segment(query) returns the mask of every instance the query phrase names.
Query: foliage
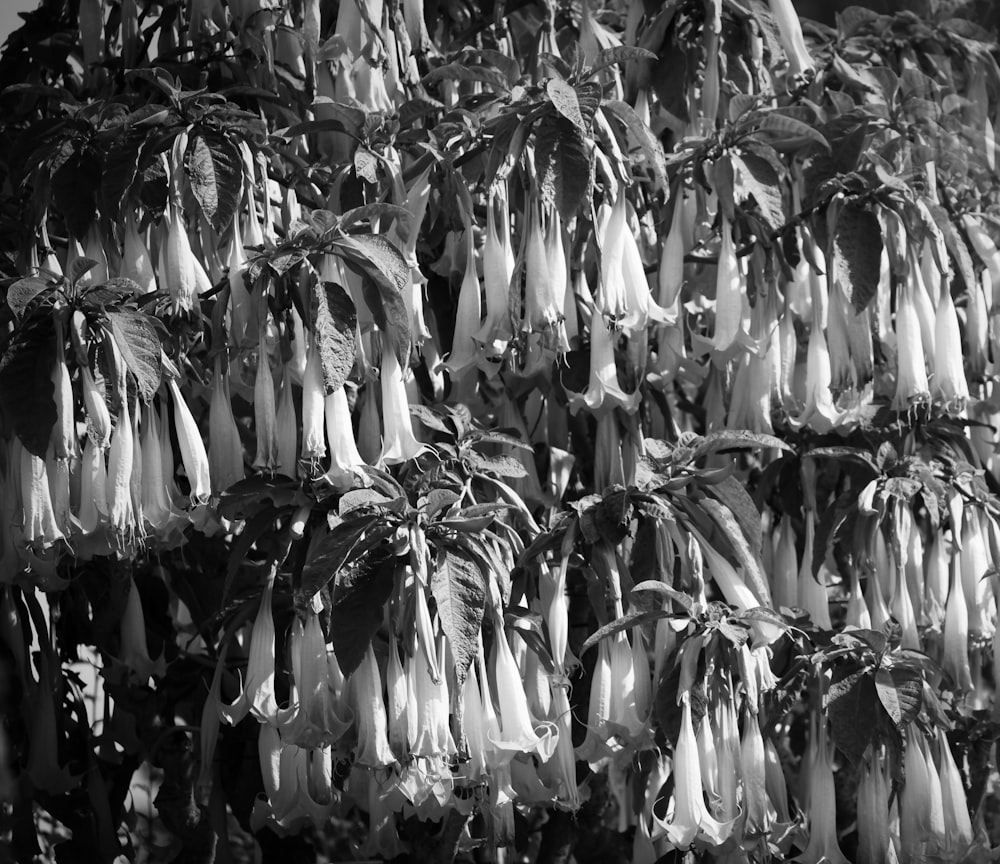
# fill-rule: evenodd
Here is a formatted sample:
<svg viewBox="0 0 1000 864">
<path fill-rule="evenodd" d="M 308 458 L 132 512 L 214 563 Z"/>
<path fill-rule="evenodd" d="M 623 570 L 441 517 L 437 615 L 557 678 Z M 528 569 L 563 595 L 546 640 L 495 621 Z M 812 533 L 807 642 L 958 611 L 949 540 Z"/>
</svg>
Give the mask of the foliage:
<svg viewBox="0 0 1000 864">
<path fill-rule="evenodd" d="M 8 42 L 0 59 L 0 285 L 0 602 L 7 677 L 0 728 L 4 848 L 15 860 L 234 859 L 243 840 L 265 856 L 500 860 L 506 847 L 527 860 L 845 860 L 989 860 L 996 803 L 987 753 L 995 737 L 1000 464 L 996 452 L 997 116 L 1000 79 L 995 36 L 968 19 L 844 10 L 833 29 L 800 22 L 788 0 L 669 0 L 605 5 L 233 0 L 45 0 Z M 172 845 L 156 849 L 136 827 L 140 778 L 153 777 L 156 828 Z"/>
</svg>

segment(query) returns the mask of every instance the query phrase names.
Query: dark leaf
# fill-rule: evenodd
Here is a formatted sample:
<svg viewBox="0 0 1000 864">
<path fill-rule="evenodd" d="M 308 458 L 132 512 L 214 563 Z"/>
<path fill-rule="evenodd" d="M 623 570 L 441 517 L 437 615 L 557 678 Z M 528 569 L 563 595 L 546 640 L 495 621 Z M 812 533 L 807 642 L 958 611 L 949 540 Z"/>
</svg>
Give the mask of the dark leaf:
<svg viewBox="0 0 1000 864">
<path fill-rule="evenodd" d="M 752 198 L 759 209 L 762 217 L 772 233 L 781 228 L 787 220 L 779 175 L 769 160 L 748 149 L 733 157 L 736 181 L 735 198 L 740 203 Z"/>
<path fill-rule="evenodd" d="M 436 566 L 431 573 L 430 589 L 437 605 L 437 612 L 443 630 L 448 639 L 455 665 L 456 678 L 459 685 L 464 683 L 468 669 L 476 657 L 479 634 L 487 598 L 485 581 L 479 565 L 468 553 L 461 549 L 449 546 L 439 551 Z"/>
<path fill-rule="evenodd" d="M 640 148 L 646 165 L 656 183 L 657 188 L 667 188 L 666 163 L 662 146 L 652 131 L 641 119 L 629 103 L 617 100 L 610 100 L 602 106 L 604 110 L 614 117 L 624 126 L 634 143 Z"/>
<path fill-rule="evenodd" d="M 364 275 L 363 288 L 365 299 L 379 328 L 387 334 L 402 367 L 406 368 L 409 362 L 410 341 L 409 320 L 402 294 L 410 285 L 411 275 L 410 268 L 405 259 L 395 246 L 381 235 L 365 234 L 339 236 L 333 244 L 334 251 L 343 256 L 349 265 Z"/>
<path fill-rule="evenodd" d="M 302 571 L 300 593 L 306 600 L 331 581 L 348 560 L 359 557 L 364 550 L 375 549 L 395 533 L 396 523 L 388 519 L 384 511 L 373 514 L 369 513 L 345 520 L 333 528 L 324 536 L 310 547 L 309 554 Z"/>
<path fill-rule="evenodd" d="M 553 110 L 548 110 L 538 124 L 536 133 L 535 164 L 543 197 L 546 201 L 554 203 L 564 221 L 568 222 L 574 218 L 588 195 L 591 182 L 591 159 L 587 152 L 584 135 L 580 128 Z"/>
<path fill-rule="evenodd" d="M 827 713 L 831 722 L 831 729 L 835 745 L 855 764 L 859 763 L 864 753 L 875 734 L 878 715 L 878 700 L 873 680 L 867 669 L 859 669 L 831 682 L 827 696 Z"/>
<path fill-rule="evenodd" d="M 898 728 L 902 728 L 914 720 L 919 713 L 922 701 L 923 678 L 919 670 L 908 666 L 898 666 L 886 667 L 882 666 L 876 671 L 875 684 L 879 699 L 889 716 Z"/>
<path fill-rule="evenodd" d="M 836 231 L 832 245 L 833 261 L 833 272 L 858 313 L 867 308 L 877 292 L 880 276 L 882 245 L 881 227 L 873 212 L 855 206 L 847 205 L 841 209 L 836 221 Z"/>
<path fill-rule="evenodd" d="M 664 618 L 673 617 L 674 613 L 661 610 L 653 610 L 649 611 L 632 611 L 600 628 L 588 637 L 581 647 L 581 653 L 584 653 L 603 639 L 628 629 L 655 622 Z"/>
<path fill-rule="evenodd" d="M 587 126 L 582 115 L 577 93 L 573 87 L 565 81 L 558 78 L 552 78 L 547 82 L 546 92 L 552 104 L 561 115 L 586 134 Z"/>
<path fill-rule="evenodd" d="M 321 283 L 317 280 L 313 285 L 314 323 L 313 332 L 318 341 L 325 391 L 328 396 L 342 387 L 353 367 L 355 356 L 355 333 L 357 321 L 356 309 L 352 300 L 345 290 L 335 283 L 327 282 Z"/>
<path fill-rule="evenodd" d="M 756 433 L 748 430 L 728 429 L 708 433 L 694 447 L 692 459 L 697 460 L 709 454 L 735 449 L 747 449 L 770 448 L 791 451 L 792 449 L 786 442 L 774 436 L 763 433 Z"/>
<path fill-rule="evenodd" d="M 129 370 L 135 377 L 139 393 L 143 400 L 147 402 L 152 399 L 160 385 L 162 349 L 160 341 L 154 326 L 145 314 L 131 311 L 107 312 L 108 321 L 116 344 Z"/>
<path fill-rule="evenodd" d="M 238 149 L 223 135 L 213 132 L 199 132 L 190 138 L 185 159 L 185 163 L 193 194 L 203 213 L 219 234 L 223 233 L 232 221 L 242 192 L 243 162 Z"/>
<path fill-rule="evenodd" d="M 644 593 L 659 594 L 675 602 L 682 607 L 685 611 L 690 612 L 694 605 L 694 601 L 691 597 L 676 590 L 663 582 L 654 580 L 648 580 L 635 585 L 632 589 L 632 593 Z"/>
<path fill-rule="evenodd" d="M 359 667 L 375 634 L 383 622 L 383 607 L 392 593 L 395 581 L 396 558 L 383 554 L 367 554 L 352 560 L 337 570 L 331 601 L 330 632 L 334 651 L 344 674 L 349 676 Z"/>
<path fill-rule="evenodd" d="M 20 317 L 33 299 L 50 288 L 43 279 L 28 277 L 17 281 L 8 288 L 6 301 L 15 316 Z"/>
<path fill-rule="evenodd" d="M 56 339 L 51 317 L 46 315 L 21 331 L 8 347 L 0 361 L 0 409 L 27 450 L 34 455 L 44 459 L 57 416 L 52 377 L 54 359 L 56 355 Z"/>
</svg>

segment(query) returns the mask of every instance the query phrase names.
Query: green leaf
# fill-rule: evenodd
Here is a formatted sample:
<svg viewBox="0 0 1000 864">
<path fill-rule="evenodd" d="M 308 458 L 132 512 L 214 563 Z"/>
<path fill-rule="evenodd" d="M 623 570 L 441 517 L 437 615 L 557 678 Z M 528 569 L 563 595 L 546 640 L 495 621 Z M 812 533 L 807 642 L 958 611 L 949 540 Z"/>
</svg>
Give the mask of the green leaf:
<svg viewBox="0 0 1000 864">
<path fill-rule="evenodd" d="M 764 133 L 775 147 L 780 150 L 793 149 L 800 149 L 813 144 L 817 144 L 825 150 L 830 151 L 830 145 L 825 136 L 813 126 L 803 121 L 783 114 L 770 113 L 765 115 L 758 126 L 758 133 Z"/>
<path fill-rule="evenodd" d="M 588 637 L 581 646 L 580 653 L 583 654 L 602 640 L 625 630 L 646 624 L 653 623 L 664 618 L 674 617 L 674 613 L 663 610 L 655 610 L 643 611 L 635 610 L 627 613 L 621 617 L 601 627 Z"/>
<path fill-rule="evenodd" d="M 827 696 L 827 713 L 831 722 L 831 729 L 834 743 L 853 763 L 858 764 L 874 737 L 878 718 L 878 701 L 874 683 L 868 669 L 859 669 L 842 676 L 831 683 Z"/>
<path fill-rule="evenodd" d="M 655 53 L 644 48 L 636 46 L 620 45 L 601 50 L 598 55 L 593 66 L 589 71 L 591 75 L 595 74 L 612 65 L 631 62 L 640 61 L 652 63 L 658 59 Z"/>
<path fill-rule="evenodd" d="M 53 364 L 56 353 L 56 341 L 51 316 L 43 315 L 36 321 L 20 330 L 0 359 L 0 409 L 27 450 L 34 455 L 44 458 L 57 417 L 52 376 Z"/>
<path fill-rule="evenodd" d="M 590 192 L 591 182 L 591 160 L 587 151 L 585 137 L 580 128 L 551 108 L 543 116 L 536 129 L 535 165 L 544 200 L 554 203 L 564 221 L 568 222 L 574 218 Z"/>
<path fill-rule="evenodd" d="M 340 236 L 331 244 L 335 252 L 341 255 L 352 269 L 362 274 L 364 296 L 376 323 L 383 332 L 387 334 L 402 367 L 406 368 L 409 362 L 410 340 L 409 320 L 402 294 L 410 286 L 411 272 L 406 260 L 395 246 L 381 235 L 367 234 L 354 234 Z"/>
<path fill-rule="evenodd" d="M 564 80 L 557 78 L 552 78 L 547 82 L 546 92 L 552 104 L 559 113 L 586 134 L 588 129 L 583 118 L 577 94 L 574 88 Z"/>
<path fill-rule="evenodd" d="M 676 590 L 665 583 L 657 580 L 649 580 L 640 583 L 634 586 L 631 593 L 649 593 L 660 594 L 681 606 L 685 611 L 689 612 L 693 609 L 694 601 L 691 597 Z"/>
<path fill-rule="evenodd" d="M 378 176 L 377 172 L 378 160 L 374 153 L 367 147 L 363 145 L 359 145 L 355 151 L 353 159 L 354 170 L 358 177 L 372 184 L 378 184 Z"/>
<path fill-rule="evenodd" d="M 247 478 L 236 483 L 223 492 L 218 507 L 219 514 L 233 521 L 250 519 L 263 509 L 289 509 L 306 501 L 300 490 L 299 484 L 289 478 L 278 475 L 273 477 L 263 476 Z"/>
<path fill-rule="evenodd" d="M 8 288 L 6 299 L 8 305 L 16 317 L 20 318 L 31 302 L 39 295 L 49 289 L 48 283 L 40 278 L 28 277 L 17 281 Z"/>
<path fill-rule="evenodd" d="M 330 632 L 335 654 L 344 674 L 348 677 L 359 667 L 375 634 L 383 622 L 383 608 L 394 590 L 396 562 L 395 556 L 370 554 L 354 559 L 337 570 L 331 601 Z"/>
<path fill-rule="evenodd" d="M 655 182 L 657 188 L 667 188 L 666 162 L 662 146 L 658 139 L 628 103 L 618 100 L 610 100 L 602 106 L 603 110 L 622 124 L 643 154 L 643 159 Z"/>
<path fill-rule="evenodd" d="M 232 221 L 242 195 L 243 163 L 239 150 L 223 135 L 213 132 L 199 132 L 191 137 L 185 157 L 185 165 L 193 194 L 203 213 L 219 234 L 223 233 Z"/>
<path fill-rule="evenodd" d="M 698 501 L 702 509 L 708 512 L 712 519 L 722 532 L 735 553 L 736 562 L 743 570 L 745 578 L 755 595 L 767 604 L 771 601 L 768 581 L 763 572 L 759 557 L 760 553 L 760 530 L 748 536 L 730 509 L 722 503 L 707 496 Z M 727 478 L 738 486 L 738 482 L 731 478 Z M 751 547 L 750 542 L 755 544 L 756 549 Z"/>
<path fill-rule="evenodd" d="M 431 84 L 444 80 L 475 82 L 487 84 L 495 91 L 504 92 L 509 92 L 510 87 L 506 78 L 503 73 L 494 68 L 478 65 L 464 65 L 460 63 L 449 63 L 434 69 L 421 80 L 424 85 Z"/>
<path fill-rule="evenodd" d="M 486 456 L 470 449 L 465 456 L 471 469 L 475 472 L 489 473 L 497 476 L 517 479 L 527 476 L 527 472 L 524 466 L 514 457 L 507 455 Z"/>
<path fill-rule="evenodd" d="M 747 449 L 770 448 L 788 451 L 792 451 L 791 447 L 781 439 L 764 433 L 757 433 L 746 430 L 720 430 L 708 433 L 695 445 L 692 456 L 692 460 L 696 460 L 710 454 L 736 449 Z"/>
<path fill-rule="evenodd" d="M 50 180 L 52 200 L 56 210 L 63 216 L 70 231 L 78 238 L 84 237 L 97 215 L 97 194 L 101 181 L 101 164 L 97 157 L 88 151 L 80 152 L 73 150 L 54 172 Z"/>
<path fill-rule="evenodd" d="M 832 244 L 832 270 L 838 282 L 842 285 L 856 312 L 864 311 L 876 295 L 880 279 L 881 255 L 883 246 L 880 223 L 874 214 L 868 210 L 848 204 L 841 209 L 837 218 L 836 229 Z"/>
<path fill-rule="evenodd" d="M 918 669 L 905 666 L 896 666 L 888 667 L 882 666 L 875 673 L 875 686 L 880 701 L 897 728 L 902 728 L 914 720 L 920 711 L 922 700 L 923 677 Z"/>
<path fill-rule="evenodd" d="M 162 348 L 154 326 L 145 314 L 130 311 L 107 312 L 108 322 L 116 344 L 129 370 L 135 377 L 139 393 L 143 400 L 147 402 L 152 399 L 160 385 L 162 370 L 161 364 Z"/>
<path fill-rule="evenodd" d="M 736 180 L 735 197 L 740 204 L 751 198 L 756 204 L 764 221 L 773 233 L 782 227 L 787 220 L 779 175 L 772 161 L 750 150 L 746 150 L 733 157 Z"/>
<path fill-rule="evenodd" d="M 335 283 L 317 281 L 313 285 L 314 317 L 314 335 L 318 341 L 325 391 L 327 395 L 335 392 L 343 386 L 354 365 L 357 317 L 353 301 L 344 289 Z"/>
<path fill-rule="evenodd" d="M 103 215 L 115 223 L 118 219 L 122 206 L 137 175 L 141 149 L 144 142 L 144 136 L 126 133 L 112 141 L 104 158 L 100 189 Z"/>
<path fill-rule="evenodd" d="M 439 551 L 436 564 L 430 578 L 430 589 L 437 605 L 437 613 L 449 642 L 455 663 L 455 674 L 459 687 L 464 683 L 469 667 L 476 657 L 478 639 L 487 597 L 484 577 L 477 562 L 464 550 L 449 546 Z"/>
</svg>

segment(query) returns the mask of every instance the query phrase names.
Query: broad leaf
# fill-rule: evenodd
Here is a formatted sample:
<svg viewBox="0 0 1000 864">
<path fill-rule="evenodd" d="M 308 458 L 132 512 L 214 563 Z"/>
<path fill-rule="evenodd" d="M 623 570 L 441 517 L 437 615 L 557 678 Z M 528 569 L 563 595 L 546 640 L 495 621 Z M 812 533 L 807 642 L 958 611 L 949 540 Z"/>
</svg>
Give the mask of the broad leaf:
<svg viewBox="0 0 1000 864">
<path fill-rule="evenodd" d="M 199 132 L 190 138 L 185 161 L 192 192 L 203 213 L 219 234 L 223 233 L 232 221 L 242 195 L 243 163 L 239 150 L 224 136 L 215 132 L 203 133 Z"/>
<path fill-rule="evenodd" d="M 876 691 L 871 675 L 867 669 L 860 669 L 849 673 L 831 683 L 827 695 L 827 712 L 835 745 L 855 764 L 859 763 L 864 753 L 875 734 L 879 707 Z"/>
<path fill-rule="evenodd" d="M 755 152 L 746 150 L 733 158 L 736 182 L 735 197 L 740 204 L 751 197 L 757 205 L 764 221 L 773 233 L 782 227 L 787 220 L 779 175 L 771 161 Z"/>
<path fill-rule="evenodd" d="M 902 728 L 915 719 L 921 709 L 923 679 L 918 669 L 903 666 L 881 667 L 875 673 L 875 685 L 879 699 L 889 716 L 898 728 Z"/>
<path fill-rule="evenodd" d="M 632 611 L 598 629 L 586 639 L 580 649 L 581 653 L 585 653 L 603 639 L 628 629 L 655 622 L 664 618 L 675 617 L 675 613 L 668 612 L 664 610 L 650 610 L 648 611 Z"/>
<path fill-rule="evenodd" d="M 57 417 L 52 376 L 56 347 L 55 335 L 51 317 L 46 315 L 21 331 L 8 347 L 0 361 L 0 410 L 6 417 L 26 449 L 34 455 L 44 458 Z"/>
<path fill-rule="evenodd" d="M 129 370 L 135 377 L 139 393 L 143 400 L 147 402 L 152 399 L 160 385 L 162 369 L 161 364 L 162 350 L 160 341 L 153 325 L 143 313 L 127 311 L 107 312 L 108 321 L 116 344 Z"/>
<path fill-rule="evenodd" d="M 535 164 L 543 197 L 546 201 L 554 204 L 564 221 L 568 222 L 575 217 L 589 193 L 591 182 L 591 159 L 587 152 L 584 134 L 579 127 L 550 108 L 538 124 L 536 133 Z"/>
<path fill-rule="evenodd" d="M 876 295 L 880 279 L 881 257 L 883 245 L 879 221 L 871 211 L 852 205 L 845 205 L 837 216 L 836 229 L 828 255 L 832 254 L 832 269 L 838 282 L 842 285 L 856 312 L 864 311 Z"/>
<path fill-rule="evenodd" d="M 6 300 L 8 305 L 16 317 L 21 317 L 31 301 L 49 288 L 48 283 L 41 279 L 33 277 L 27 277 L 17 281 L 8 288 Z"/>
<path fill-rule="evenodd" d="M 387 334 L 402 367 L 406 368 L 409 362 L 410 340 L 409 318 L 403 298 L 402 292 L 411 288 L 412 277 L 409 265 L 396 247 L 381 235 L 365 234 L 339 236 L 333 244 L 334 251 L 343 256 L 348 265 L 363 275 L 363 288 L 365 300 L 379 328 Z"/>
<path fill-rule="evenodd" d="M 662 146 L 651 130 L 628 103 L 617 100 L 610 100 L 603 106 L 604 110 L 619 121 L 625 128 L 630 136 L 641 150 L 646 164 L 656 183 L 657 188 L 667 188 L 666 163 Z"/>
<path fill-rule="evenodd" d="M 383 622 L 383 607 L 392 593 L 395 581 L 396 560 L 394 556 L 368 554 L 357 558 L 337 570 L 331 601 L 330 631 L 334 652 L 345 675 L 350 676 L 361 663 L 373 637 Z"/>
<path fill-rule="evenodd" d="M 476 657 L 478 639 L 487 597 L 484 577 L 477 562 L 464 550 L 453 547 L 447 547 L 439 552 L 436 565 L 431 574 L 430 589 L 437 605 L 437 612 L 444 632 L 448 639 L 455 664 L 455 676 L 460 687 L 464 682 L 469 667 Z"/>
<path fill-rule="evenodd" d="M 573 87 L 565 81 L 558 78 L 551 78 L 546 85 L 546 92 L 552 104 L 559 113 L 586 134 L 587 128 L 583 118 L 577 94 Z"/>
<path fill-rule="evenodd" d="M 335 283 L 317 281 L 313 283 L 314 321 L 313 333 L 318 342 L 325 391 L 328 396 L 342 387 L 354 365 L 357 317 L 354 303 L 344 289 Z"/>
</svg>

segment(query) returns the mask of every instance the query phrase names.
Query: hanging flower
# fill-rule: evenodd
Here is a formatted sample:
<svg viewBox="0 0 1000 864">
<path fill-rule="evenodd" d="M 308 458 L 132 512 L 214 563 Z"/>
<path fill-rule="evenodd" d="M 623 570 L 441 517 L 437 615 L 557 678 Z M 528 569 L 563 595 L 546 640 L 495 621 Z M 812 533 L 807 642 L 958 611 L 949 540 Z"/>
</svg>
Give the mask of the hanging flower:
<svg viewBox="0 0 1000 864">
<path fill-rule="evenodd" d="M 619 384 L 614 350 L 613 329 L 608 323 L 601 311 L 595 306 L 591 319 L 590 372 L 588 389 L 583 394 L 569 393 L 571 411 L 577 412 L 583 406 L 594 412 L 602 410 L 606 411 L 618 407 L 629 413 L 633 413 L 639 408 L 640 392 L 626 393 Z"/>
<path fill-rule="evenodd" d="M 275 473 L 278 467 L 278 452 L 277 419 L 275 407 L 274 384 L 271 372 L 265 329 L 262 327 L 259 334 L 257 358 L 257 370 L 254 388 L 254 412 L 257 447 L 253 468 Z"/>
<path fill-rule="evenodd" d="M 888 810 L 889 792 L 886 778 L 877 749 L 862 765 L 857 797 L 858 833 L 858 864 L 884 864 L 889 858 L 893 846 L 889 828 L 889 814 Z"/>
<path fill-rule="evenodd" d="M 382 691 L 382 680 L 372 646 L 369 644 L 362 662 L 349 679 L 349 688 L 357 734 L 356 764 L 369 768 L 383 768 L 394 764 L 395 759 L 387 737 L 387 720 Z"/>
<path fill-rule="evenodd" d="M 260 604 L 250 636 L 250 655 L 248 663 L 246 680 L 238 698 L 230 704 L 220 703 L 219 710 L 220 719 L 234 726 L 250 712 L 262 723 L 271 724 L 277 721 L 278 711 L 274 688 L 275 660 L 275 634 L 272 607 L 272 601 L 275 573 L 273 568 L 267 577 L 261 597 Z"/>
<path fill-rule="evenodd" d="M 297 479 L 297 426 L 292 393 L 292 381 L 290 364 L 285 364 L 282 371 L 281 388 L 277 405 L 277 457 L 278 473 L 293 479 Z"/>
<path fill-rule="evenodd" d="M 218 496 L 235 483 L 243 479 L 245 475 L 242 440 L 232 410 L 228 374 L 223 372 L 221 357 L 217 357 L 214 364 L 209 411 L 209 463 L 213 494 Z"/>
<path fill-rule="evenodd" d="M 811 727 L 808 775 L 808 816 L 809 838 L 807 847 L 797 859 L 805 864 L 849 864 L 840 848 L 837 836 L 835 784 L 832 767 L 831 749 L 828 741 L 825 717 L 817 716 L 814 711 L 810 721 Z"/>
<path fill-rule="evenodd" d="M 307 361 L 302 386 L 302 445 L 301 458 L 310 462 L 318 462 L 326 455 L 326 445 L 324 439 L 325 391 L 322 374 L 322 368 L 318 340 L 313 339 L 308 350 Z"/>
<path fill-rule="evenodd" d="M 396 464 L 413 459 L 423 451 L 424 447 L 414 437 L 402 369 L 393 348 L 386 342 L 383 347 L 381 377 L 383 439 L 381 460 L 389 464 Z"/>
<path fill-rule="evenodd" d="M 325 416 L 327 441 L 331 457 L 330 468 L 321 479 L 334 488 L 347 490 L 357 481 L 358 467 L 365 464 L 358 450 L 354 435 L 345 387 L 342 387 L 325 397 Z"/>
<path fill-rule="evenodd" d="M 908 280 L 901 285 L 899 300 L 896 312 L 897 377 L 895 395 L 892 402 L 893 410 L 901 412 L 909 410 L 913 405 L 924 401 L 928 398 L 929 388 L 925 365 L 924 345 L 921 334 L 920 323 L 914 301 L 914 288 Z"/>
<path fill-rule="evenodd" d="M 167 384 L 173 398 L 174 408 L 174 422 L 186 475 L 190 485 L 190 496 L 192 504 L 206 503 L 209 499 L 211 487 L 211 477 L 208 456 L 198 427 L 181 393 L 176 380 L 170 378 Z"/>
<path fill-rule="evenodd" d="M 128 581 L 126 607 L 121 623 L 120 637 L 121 645 L 121 661 L 129 668 L 140 683 L 146 683 L 151 676 L 163 676 L 167 670 L 163 655 L 154 662 L 150 656 L 147 642 L 146 627 L 142 604 L 133 578 L 129 574 Z"/>
<path fill-rule="evenodd" d="M 119 272 L 121 276 L 131 279 L 138 286 L 140 294 L 149 294 L 157 291 L 157 286 L 154 266 L 147 246 L 138 229 L 135 214 L 130 208 L 126 215 L 125 232 L 121 264 Z"/>
<path fill-rule="evenodd" d="M 45 460 L 33 454 L 25 447 L 18 442 L 18 449 L 20 456 L 20 486 L 23 511 L 23 529 L 25 542 L 47 548 L 65 537 L 57 522 L 53 507 L 47 469 Z"/>
<path fill-rule="evenodd" d="M 774 22 L 777 27 L 780 41 L 789 63 L 789 72 L 793 75 L 800 75 L 813 68 L 813 61 L 804 40 L 798 15 L 791 0 L 768 0 L 770 9 Z"/>
<path fill-rule="evenodd" d="M 466 258 L 464 274 L 459 295 L 452 348 L 449 359 L 443 364 L 456 379 L 479 359 L 475 336 L 479 332 L 482 321 L 480 287 L 476 269 L 474 236 L 471 228 L 466 230 Z"/>
</svg>

